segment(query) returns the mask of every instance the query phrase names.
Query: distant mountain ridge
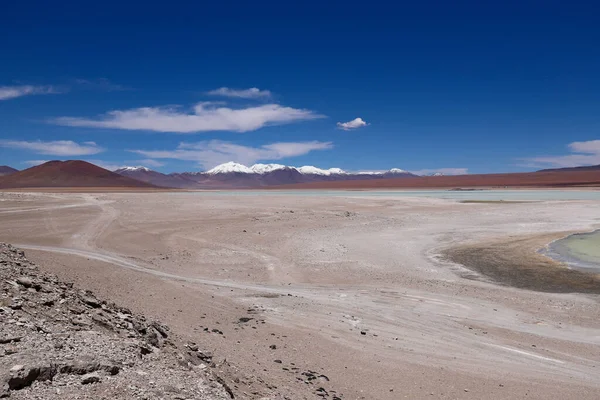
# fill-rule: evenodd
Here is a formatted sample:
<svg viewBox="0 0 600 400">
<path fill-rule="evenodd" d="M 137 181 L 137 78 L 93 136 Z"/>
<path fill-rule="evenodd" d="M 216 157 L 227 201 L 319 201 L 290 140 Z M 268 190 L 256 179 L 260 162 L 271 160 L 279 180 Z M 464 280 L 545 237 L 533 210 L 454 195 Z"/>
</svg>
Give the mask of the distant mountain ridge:
<svg viewBox="0 0 600 400">
<path fill-rule="evenodd" d="M 197 189 L 208 188 L 250 188 L 301 183 L 306 183 L 323 181 L 356 180 L 389 178 L 414 177 L 415 175 L 401 169 L 394 168 L 387 171 L 365 172 L 347 172 L 339 168 L 322 169 L 312 166 L 295 167 L 278 164 L 255 164 L 249 167 L 235 162 L 228 162 L 217 166 L 205 172 L 189 172 L 165 174 L 142 167 L 125 167 L 114 171 L 119 174 L 158 186 L 180 188 Z"/>
<path fill-rule="evenodd" d="M 9 166 L 0 166 L 0 176 L 4 176 L 12 174 L 16 172 L 18 172 L 18 170 Z"/>
<path fill-rule="evenodd" d="M 0 188 L 37 188 L 80 187 L 127 188 L 156 188 L 156 186 L 149 183 L 139 181 L 113 172 L 84 161 L 74 160 L 68 161 L 52 161 L 4 176 L 0 177 Z"/>
<path fill-rule="evenodd" d="M 569 167 L 561 168 L 545 169 L 537 171 L 538 172 L 558 172 L 565 171 L 563 172 L 572 171 L 600 171 L 600 165 L 593 165 L 591 166 L 587 166 Z"/>
</svg>

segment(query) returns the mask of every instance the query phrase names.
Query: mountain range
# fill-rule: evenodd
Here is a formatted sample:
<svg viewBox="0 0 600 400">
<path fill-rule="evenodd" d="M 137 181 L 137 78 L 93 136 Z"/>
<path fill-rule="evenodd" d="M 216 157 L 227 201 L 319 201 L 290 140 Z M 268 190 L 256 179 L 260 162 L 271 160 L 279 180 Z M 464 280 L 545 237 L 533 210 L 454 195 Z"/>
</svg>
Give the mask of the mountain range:
<svg viewBox="0 0 600 400">
<path fill-rule="evenodd" d="M 107 170 L 87 162 L 75 160 L 69 161 L 50 161 L 43 164 L 19 171 L 0 177 L 0 188 L 46 188 L 73 187 L 134 188 L 157 188 L 154 185 L 136 180 Z"/>
<path fill-rule="evenodd" d="M 276 164 L 256 164 L 250 167 L 235 163 L 225 163 L 205 172 L 192 172 L 165 174 L 142 167 L 126 167 L 113 172 L 84 161 L 73 160 L 69 161 L 52 161 L 21 171 L 8 167 L 0 167 L 0 189 L 13 188 L 108 188 L 121 190 L 125 188 L 142 189 L 174 188 L 191 189 L 281 188 L 286 189 L 368 189 L 433 188 L 548 187 L 600 187 L 600 166 L 566 168 L 525 173 L 495 174 L 476 174 L 457 176 L 417 176 L 402 170 L 396 169 L 380 172 L 348 172 L 335 168 L 325 170 L 310 166 L 293 167 Z"/>
<path fill-rule="evenodd" d="M 417 176 L 403 170 L 395 168 L 387 171 L 363 172 L 347 172 L 339 168 L 323 169 L 311 166 L 294 167 L 277 164 L 255 164 L 249 167 L 238 163 L 229 162 L 217 166 L 205 172 L 189 172 L 165 174 L 143 167 L 125 167 L 114 171 L 121 175 L 158 186 L 175 188 L 200 189 L 253 188 L 280 185 L 329 181 L 365 180 L 389 178 L 409 178 Z"/>
</svg>

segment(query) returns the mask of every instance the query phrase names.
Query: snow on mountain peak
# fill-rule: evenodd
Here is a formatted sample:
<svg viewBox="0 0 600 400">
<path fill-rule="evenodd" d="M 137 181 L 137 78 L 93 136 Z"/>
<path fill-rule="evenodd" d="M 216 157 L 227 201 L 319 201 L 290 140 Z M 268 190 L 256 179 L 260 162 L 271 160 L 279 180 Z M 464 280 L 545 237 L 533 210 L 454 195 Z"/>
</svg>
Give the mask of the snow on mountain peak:
<svg viewBox="0 0 600 400">
<path fill-rule="evenodd" d="M 338 168 L 323 169 L 312 166 L 293 167 L 280 164 L 263 164 L 259 163 L 255 164 L 250 167 L 234 162 L 227 162 L 211 169 L 204 173 L 209 174 L 232 173 L 259 174 L 263 175 L 274 171 L 286 169 L 294 169 L 302 174 L 309 175 L 329 176 L 340 175 L 344 175 L 353 174 L 347 172 L 342 169 Z M 403 174 L 407 173 L 406 171 L 398 168 L 393 168 L 388 171 L 363 171 L 356 173 L 359 175 L 382 175 L 387 173 L 396 174 Z"/>
<path fill-rule="evenodd" d="M 240 164 L 233 162 L 229 162 L 222 164 L 215 167 L 206 172 L 208 174 L 230 173 L 234 172 L 235 173 L 246 173 L 250 174 L 254 172 L 252 169 Z"/>
<path fill-rule="evenodd" d="M 268 173 L 273 171 L 288 168 L 284 165 L 278 164 L 255 164 L 249 168 L 251 169 L 250 170 L 255 173 L 262 174 Z"/>
<path fill-rule="evenodd" d="M 295 169 L 301 173 L 304 174 L 321 175 L 325 176 L 342 174 L 346 174 L 346 172 L 341 169 L 337 168 L 333 168 L 326 170 L 321 169 L 313 166 L 303 166 Z"/>
<path fill-rule="evenodd" d="M 142 166 L 125 166 L 127 167 L 123 167 L 116 170 L 119 171 L 126 171 L 130 172 L 143 171 L 147 172 L 151 171 L 150 169 Z"/>
</svg>

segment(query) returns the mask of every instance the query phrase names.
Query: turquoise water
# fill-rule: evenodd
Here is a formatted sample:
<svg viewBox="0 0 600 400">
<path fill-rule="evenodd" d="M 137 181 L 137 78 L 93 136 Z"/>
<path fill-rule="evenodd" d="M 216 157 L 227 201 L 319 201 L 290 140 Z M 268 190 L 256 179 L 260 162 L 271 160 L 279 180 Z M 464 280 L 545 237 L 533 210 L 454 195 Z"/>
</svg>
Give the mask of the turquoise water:
<svg viewBox="0 0 600 400">
<path fill-rule="evenodd" d="M 584 233 L 571 235 L 563 239 L 553 242 L 546 253 L 549 256 L 558 260 L 566 263 L 575 268 L 589 271 L 600 272 L 600 231 L 596 231 L 589 233 Z"/>
<path fill-rule="evenodd" d="M 174 195 L 215 196 L 307 196 L 352 197 L 420 197 L 447 199 L 479 201 L 532 201 L 555 200 L 600 200 L 600 191 L 590 190 L 487 190 L 465 191 L 435 190 L 405 191 L 342 191 L 320 190 L 298 190 L 290 191 L 268 190 L 237 190 L 233 191 L 204 191 L 171 193 Z"/>
</svg>

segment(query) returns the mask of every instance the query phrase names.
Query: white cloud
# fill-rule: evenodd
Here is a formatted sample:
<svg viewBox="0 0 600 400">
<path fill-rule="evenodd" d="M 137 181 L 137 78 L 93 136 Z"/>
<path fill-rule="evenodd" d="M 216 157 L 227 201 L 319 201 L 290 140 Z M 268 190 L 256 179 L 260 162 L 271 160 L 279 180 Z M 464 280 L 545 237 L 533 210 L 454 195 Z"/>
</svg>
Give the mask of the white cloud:
<svg viewBox="0 0 600 400">
<path fill-rule="evenodd" d="M 68 140 L 48 141 L 27 141 L 5 140 L 0 140 L 0 147 L 11 148 L 25 150 L 40 154 L 63 156 L 76 156 L 96 154 L 105 150 L 99 146 L 94 142 L 85 142 L 81 144 Z"/>
<path fill-rule="evenodd" d="M 232 161 L 248 165 L 260 161 L 278 160 L 285 158 L 303 155 L 315 150 L 325 150 L 333 148 L 333 144 L 330 142 L 311 141 L 307 142 L 282 142 L 269 144 L 258 147 L 245 146 L 223 141 L 213 140 L 193 143 L 180 143 L 176 149 L 172 150 L 159 150 L 155 151 L 141 150 L 130 150 L 133 152 L 154 159 L 174 159 L 197 162 L 205 168 L 210 168 L 222 163 Z"/>
<path fill-rule="evenodd" d="M 210 131 L 227 131 L 244 132 L 256 130 L 269 125 L 285 124 L 299 121 L 316 119 L 324 117 L 307 109 L 297 109 L 273 104 L 237 109 L 225 107 L 217 107 L 212 103 L 202 102 L 195 105 L 192 113 L 182 112 L 178 107 L 148 107 L 119 111 L 120 110 L 111 111 L 96 119 L 91 119 L 71 117 L 62 117 L 49 121 L 55 124 L 78 127 L 108 128 L 130 130 L 144 130 L 161 132 L 192 133 Z"/>
<path fill-rule="evenodd" d="M 105 78 L 91 79 L 82 79 L 78 78 L 73 80 L 74 84 L 79 86 L 83 89 L 84 88 L 101 91 L 109 92 L 120 91 L 124 91 L 131 90 L 131 88 L 118 84 L 116 84 Z"/>
<path fill-rule="evenodd" d="M 440 173 L 444 175 L 463 175 L 468 174 L 468 168 L 440 168 L 438 169 L 422 169 L 420 170 L 408 171 L 416 175 L 431 175 Z"/>
<path fill-rule="evenodd" d="M 600 140 L 591 140 L 593 141 L 573 142 L 567 146 L 572 154 L 553 156 L 540 156 L 523 159 L 523 166 L 538 168 L 561 168 L 594 165 L 600 164 Z"/>
<path fill-rule="evenodd" d="M 338 128 L 348 131 L 348 130 L 352 130 L 367 126 L 368 125 L 363 119 L 359 117 L 347 122 L 341 123 L 343 122 L 338 122 L 337 124 Z"/>
<path fill-rule="evenodd" d="M 23 164 L 29 165 L 31 167 L 43 164 L 51 160 L 26 160 L 28 161 L 23 161 Z"/>
<path fill-rule="evenodd" d="M 24 85 L 19 86 L 0 86 L 0 100 L 7 100 L 29 95 L 38 95 L 60 93 L 59 89 L 53 86 L 42 86 Z"/>
<path fill-rule="evenodd" d="M 150 168 L 151 167 L 161 167 L 165 165 L 165 163 L 156 160 L 150 159 L 142 159 L 135 162 L 142 166 Z"/>
<path fill-rule="evenodd" d="M 219 96 L 228 97 L 249 99 L 270 98 L 272 94 L 269 90 L 261 90 L 255 87 L 247 89 L 233 89 L 225 87 L 222 87 L 217 89 L 207 92 L 207 94 L 215 96 Z"/>
</svg>

